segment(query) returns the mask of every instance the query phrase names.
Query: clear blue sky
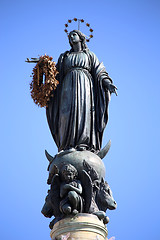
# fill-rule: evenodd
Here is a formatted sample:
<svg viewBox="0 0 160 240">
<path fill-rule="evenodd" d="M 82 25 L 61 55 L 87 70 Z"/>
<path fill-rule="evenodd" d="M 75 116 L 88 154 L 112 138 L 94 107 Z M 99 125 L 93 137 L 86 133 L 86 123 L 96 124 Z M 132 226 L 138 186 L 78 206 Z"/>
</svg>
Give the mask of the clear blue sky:
<svg viewBox="0 0 160 240">
<path fill-rule="evenodd" d="M 40 0 L 17 1 L 1 0 L 0 7 L 0 23 L 1 55 L 0 59 L 1 73 L 1 116 L 0 120 L 1 132 L 1 163 L 0 186 L 1 190 L 0 207 L 0 239 L 5 240 L 45 240 L 50 239 L 48 225 L 50 220 L 45 218 L 40 212 L 48 189 L 46 182 L 48 174 L 47 169 L 48 163 L 43 152 L 46 148 L 51 155 L 57 154 L 57 150 L 53 141 L 46 121 L 45 110 L 37 107 L 31 99 L 29 90 L 30 76 L 33 66 L 24 62 L 27 57 L 35 57 L 46 53 L 51 56 L 56 62 L 59 55 L 70 48 L 64 29 L 64 23 L 71 18 L 83 18 L 90 23 L 94 30 L 94 37 L 88 45 L 91 51 L 93 51 L 104 64 L 118 89 L 118 97 L 113 95 L 110 103 L 109 114 L 109 122 L 104 134 L 103 145 L 111 138 L 112 144 L 111 149 L 104 161 L 106 168 L 106 178 L 110 185 L 118 205 L 117 210 L 106 212 L 110 219 L 108 226 L 109 237 L 115 236 L 117 240 L 141 240 L 160 239 L 159 222 L 160 210 L 159 206 L 160 192 L 159 181 L 160 161 L 160 148 L 159 144 L 160 134 L 160 96 L 159 92 L 160 88 L 160 0 L 128 0 L 71 1 L 61 0 L 57 1 L 51 0 L 44 1 Z"/>
</svg>

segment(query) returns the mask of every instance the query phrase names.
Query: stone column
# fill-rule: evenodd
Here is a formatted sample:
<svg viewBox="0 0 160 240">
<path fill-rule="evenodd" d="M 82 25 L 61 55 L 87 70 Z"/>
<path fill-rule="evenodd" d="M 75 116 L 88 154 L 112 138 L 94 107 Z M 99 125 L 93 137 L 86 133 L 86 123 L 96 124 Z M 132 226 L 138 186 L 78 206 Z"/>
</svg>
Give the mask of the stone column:
<svg viewBox="0 0 160 240">
<path fill-rule="evenodd" d="M 92 214 L 81 213 L 74 216 L 66 217 L 67 218 L 61 220 L 56 223 L 51 231 L 50 235 L 52 240 L 101 240 L 107 240 L 108 231 L 106 227 L 103 223 L 103 222 L 98 219 L 98 217 Z"/>
</svg>

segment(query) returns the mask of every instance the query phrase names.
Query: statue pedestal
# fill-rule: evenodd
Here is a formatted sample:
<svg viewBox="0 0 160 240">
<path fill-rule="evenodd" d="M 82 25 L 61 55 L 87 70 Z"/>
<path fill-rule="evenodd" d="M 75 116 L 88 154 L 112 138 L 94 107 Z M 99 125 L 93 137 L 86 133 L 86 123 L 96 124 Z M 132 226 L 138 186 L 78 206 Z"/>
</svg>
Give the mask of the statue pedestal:
<svg viewBox="0 0 160 240">
<path fill-rule="evenodd" d="M 106 227 L 103 223 L 103 222 L 99 220 L 97 216 L 90 214 L 81 213 L 74 216 L 63 219 L 56 223 L 51 231 L 50 235 L 52 240 L 64 240 L 62 239 L 69 240 L 88 240 L 86 239 L 93 240 L 106 240 L 107 238 L 108 232 Z"/>
</svg>

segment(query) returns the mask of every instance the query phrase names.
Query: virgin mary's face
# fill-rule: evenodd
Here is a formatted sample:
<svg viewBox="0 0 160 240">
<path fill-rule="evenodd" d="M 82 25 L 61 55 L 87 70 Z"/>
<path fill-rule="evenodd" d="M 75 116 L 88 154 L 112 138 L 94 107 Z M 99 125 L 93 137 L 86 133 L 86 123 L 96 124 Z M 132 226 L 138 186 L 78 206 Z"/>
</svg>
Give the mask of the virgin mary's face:
<svg viewBox="0 0 160 240">
<path fill-rule="evenodd" d="M 74 45 L 75 44 L 81 41 L 79 35 L 75 32 L 71 32 L 69 36 L 70 40 L 70 43 Z"/>
</svg>

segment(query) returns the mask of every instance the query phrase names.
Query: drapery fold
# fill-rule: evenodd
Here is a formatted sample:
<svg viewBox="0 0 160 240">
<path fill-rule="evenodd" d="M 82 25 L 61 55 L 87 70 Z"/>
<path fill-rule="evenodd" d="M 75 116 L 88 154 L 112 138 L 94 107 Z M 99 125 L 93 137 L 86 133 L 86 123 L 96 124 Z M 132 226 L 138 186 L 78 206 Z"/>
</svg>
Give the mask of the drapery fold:
<svg viewBox="0 0 160 240">
<path fill-rule="evenodd" d="M 100 63 L 95 54 L 88 49 L 80 52 L 66 52 L 60 55 L 57 65 L 59 85 L 54 92 L 54 97 L 50 99 L 50 101 L 46 110 L 47 118 L 51 133 L 59 151 L 71 148 L 85 147 L 87 149 L 93 151 L 99 151 L 101 147 L 103 132 L 108 120 L 108 107 L 110 96 L 109 91 L 103 87 L 103 81 L 106 80 L 112 82 L 105 69 L 103 63 Z"/>
</svg>

